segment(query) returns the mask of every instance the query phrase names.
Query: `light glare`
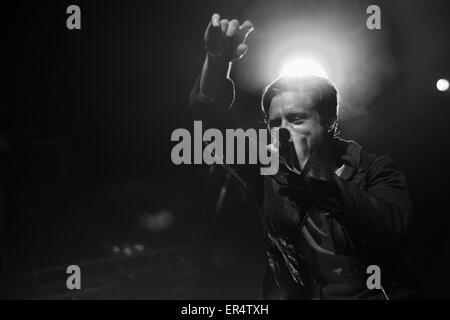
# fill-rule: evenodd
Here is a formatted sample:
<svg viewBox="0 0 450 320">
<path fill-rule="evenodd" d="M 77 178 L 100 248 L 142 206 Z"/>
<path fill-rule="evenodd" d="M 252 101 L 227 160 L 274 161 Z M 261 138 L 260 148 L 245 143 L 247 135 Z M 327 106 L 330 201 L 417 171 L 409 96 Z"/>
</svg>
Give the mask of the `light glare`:
<svg viewBox="0 0 450 320">
<path fill-rule="evenodd" d="M 445 91 L 447 91 L 449 88 L 449 81 L 446 79 L 439 79 L 436 84 L 437 89 L 442 92 Z"/>
<path fill-rule="evenodd" d="M 306 59 L 297 59 L 289 62 L 284 65 L 281 71 L 280 76 L 294 76 L 313 75 L 327 78 L 327 75 L 325 71 L 319 64 L 312 60 Z"/>
</svg>

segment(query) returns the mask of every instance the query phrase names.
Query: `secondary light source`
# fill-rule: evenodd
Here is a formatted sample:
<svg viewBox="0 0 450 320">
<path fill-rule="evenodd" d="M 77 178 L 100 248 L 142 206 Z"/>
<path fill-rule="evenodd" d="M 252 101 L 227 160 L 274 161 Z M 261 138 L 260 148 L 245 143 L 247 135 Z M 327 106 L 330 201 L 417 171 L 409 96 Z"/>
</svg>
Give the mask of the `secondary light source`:
<svg viewBox="0 0 450 320">
<path fill-rule="evenodd" d="M 446 79 L 439 79 L 436 84 L 437 89 L 442 92 L 447 91 L 449 88 L 449 81 Z"/>
<path fill-rule="evenodd" d="M 316 62 L 314 60 L 308 59 L 298 58 L 300 59 L 294 59 L 286 63 L 282 68 L 280 74 L 282 76 L 294 76 L 313 75 L 327 78 L 327 75 L 324 69 Z"/>
</svg>

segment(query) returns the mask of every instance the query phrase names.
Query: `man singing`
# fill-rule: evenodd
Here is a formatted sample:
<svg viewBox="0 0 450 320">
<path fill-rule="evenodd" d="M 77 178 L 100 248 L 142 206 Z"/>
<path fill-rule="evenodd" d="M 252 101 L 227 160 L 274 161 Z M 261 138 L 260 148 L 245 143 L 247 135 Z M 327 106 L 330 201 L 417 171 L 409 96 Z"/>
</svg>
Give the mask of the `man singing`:
<svg viewBox="0 0 450 320">
<path fill-rule="evenodd" d="M 254 183 L 255 189 L 263 188 L 259 209 L 266 237 L 268 268 L 264 281 L 263 297 L 267 299 L 388 299 L 411 298 L 414 292 L 405 276 L 406 270 L 400 263 L 401 250 L 410 220 L 411 206 L 404 176 L 393 160 L 387 155 L 380 156 L 367 152 L 354 142 L 346 141 L 336 137 L 338 110 L 337 90 L 328 79 L 315 76 L 292 76 L 278 78 L 264 90 L 261 102 L 262 111 L 268 128 L 287 138 L 270 146 L 272 152 L 278 152 L 280 156 L 280 168 L 276 175 L 260 177 L 260 183 Z M 203 121 L 205 125 L 219 127 L 230 114 L 238 114 L 234 103 L 234 84 L 228 75 L 232 64 L 247 53 L 246 37 L 254 28 L 249 20 L 241 24 L 236 20 L 221 19 L 214 13 L 205 33 L 206 58 L 201 73 L 191 94 L 191 108 L 195 119 Z M 367 284 L 368 277 L 367 268 L 372 265 L 379 267 L 381 272 L 381 286 L 371 286 Z"/>
</svg>

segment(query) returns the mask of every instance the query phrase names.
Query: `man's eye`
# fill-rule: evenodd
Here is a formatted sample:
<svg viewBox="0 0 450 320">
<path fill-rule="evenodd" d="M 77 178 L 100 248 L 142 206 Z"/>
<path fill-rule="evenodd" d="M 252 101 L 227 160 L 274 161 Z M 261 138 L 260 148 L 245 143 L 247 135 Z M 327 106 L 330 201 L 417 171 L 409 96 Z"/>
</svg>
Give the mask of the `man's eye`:
<svg viewBox="0 0 450 320">
<path fill-rule="evenodd" d="M 269 122 L 269 126 L 272 128 L 276 128 L 281 126 L 281 120 L 277 119 L 278 120 L 273 120 Z"/>
<path fill-rule="evenodd" d="M 305 118 L 297 117 L 293 119 L 292 118 L 291 123 L 295 124 L 299 124 L 303 123 L 304 119 Z"/>
<path fill-rule="evenodd" d="M 303 114 L 292 114 L 287 117 L 287 120 L 292 124 L 300 124 L 304 122 L 305 119 L 306 121 L 306 116 Z"/>
</svg>

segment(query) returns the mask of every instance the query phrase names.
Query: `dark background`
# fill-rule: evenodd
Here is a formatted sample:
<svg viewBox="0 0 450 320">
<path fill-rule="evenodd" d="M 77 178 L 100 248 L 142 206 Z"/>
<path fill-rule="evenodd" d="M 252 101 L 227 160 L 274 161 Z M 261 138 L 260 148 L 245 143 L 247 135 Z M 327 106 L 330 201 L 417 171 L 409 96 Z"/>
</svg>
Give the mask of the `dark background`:
<svg viewBox="0 0 450 320">
<path fill-rule="evenodd" d="M 136 287 L 128 280 L 128 290 L 118 290 L 115 294 L 103 292 L 103 297 L 174 298 L 184 297 L 223 298 L 260 298 L 262 277 L 265 265 L 262 235 L 256 213 L 244 204 L 232 182 L 221 212 L 214 212 L 215 201 L 223 180 L 221 169 L 216 169 L 207 180 L 208 168 L 202 165 L 177 167 L 170 162 L 171 132 L 177 128 L 192 128 L 187 97 L 204 59 L 203 33 L 212 13 L 217 11 L 227 18 L 251 19 L 257 29 L 271 14 L 252 17 L 248 9 L 257 4 L 264 7 L 264 1 L 97 1 L 17 2 L 3 10 L 6 34 L 6 97 L 1 104 L 0 131 L 8 142 L 10 153 L 2 163 L 4 203 L 3 246 L 6 250 L 3 272 L 3 294 L 8 297 L 43 297 L 61 292 L 60 288 L 43 293 L 32 279 L 38 272 L 87 261 L 101 261 L 90 265 L 94 269 L 113 255 L 113 245 L 121 247 L 138 243 L 162 256 L 142 263 L 145 267 L 168 260 L 156 273 L 146 272 L 147 286 Z M 341 136 L 355 140 L 369 151 L 391 154 L 404 170 L 413 200 L 415 226 L 410 243 L 416 273 L 425 293 L 431 298 L 449 298 L 447 272 L 450 268 L 450 222 L 448 204 L 450 95 L 436 91 L 436 80 L 450 75 L 448 54 L 449 6 L 446 0 L 420 1 L 340 1 L 363 8 L 376 3 L 382 8 L 383 33 L 389 34 L 388 49 L 396 64 L 396 71 L 366 108 L 367 112 L 355 115 L 341 122 Z M 189 253 L 176 253 L 176 257 L 188 260 L 194 271 L 175 281 L 165 265 L 177 265 L 164 255 L 169 248 L 188 245 Z M 169 210 L 168 227 L 159 232 L 139 228 L 141 216 L 158 214 L 162 210 Z M 82 14 L 82 30 L 71 31 L 66 28 L 66 7 L 71 4 L 80 5 Z M 300 10 L 328 1 L 284 1 L 278 5 Z M 96 272 L 114 282 L 123 285 L 117 269 Z M 251 52 L 236 68 L 242 71 L 255 53 Z M 261 91 L 246 92 L 257 97 Z M 133 259 L 143 261 L 137 252 Z M 128 272 L 137 268 L 129 265 Z"/>
</svg>

